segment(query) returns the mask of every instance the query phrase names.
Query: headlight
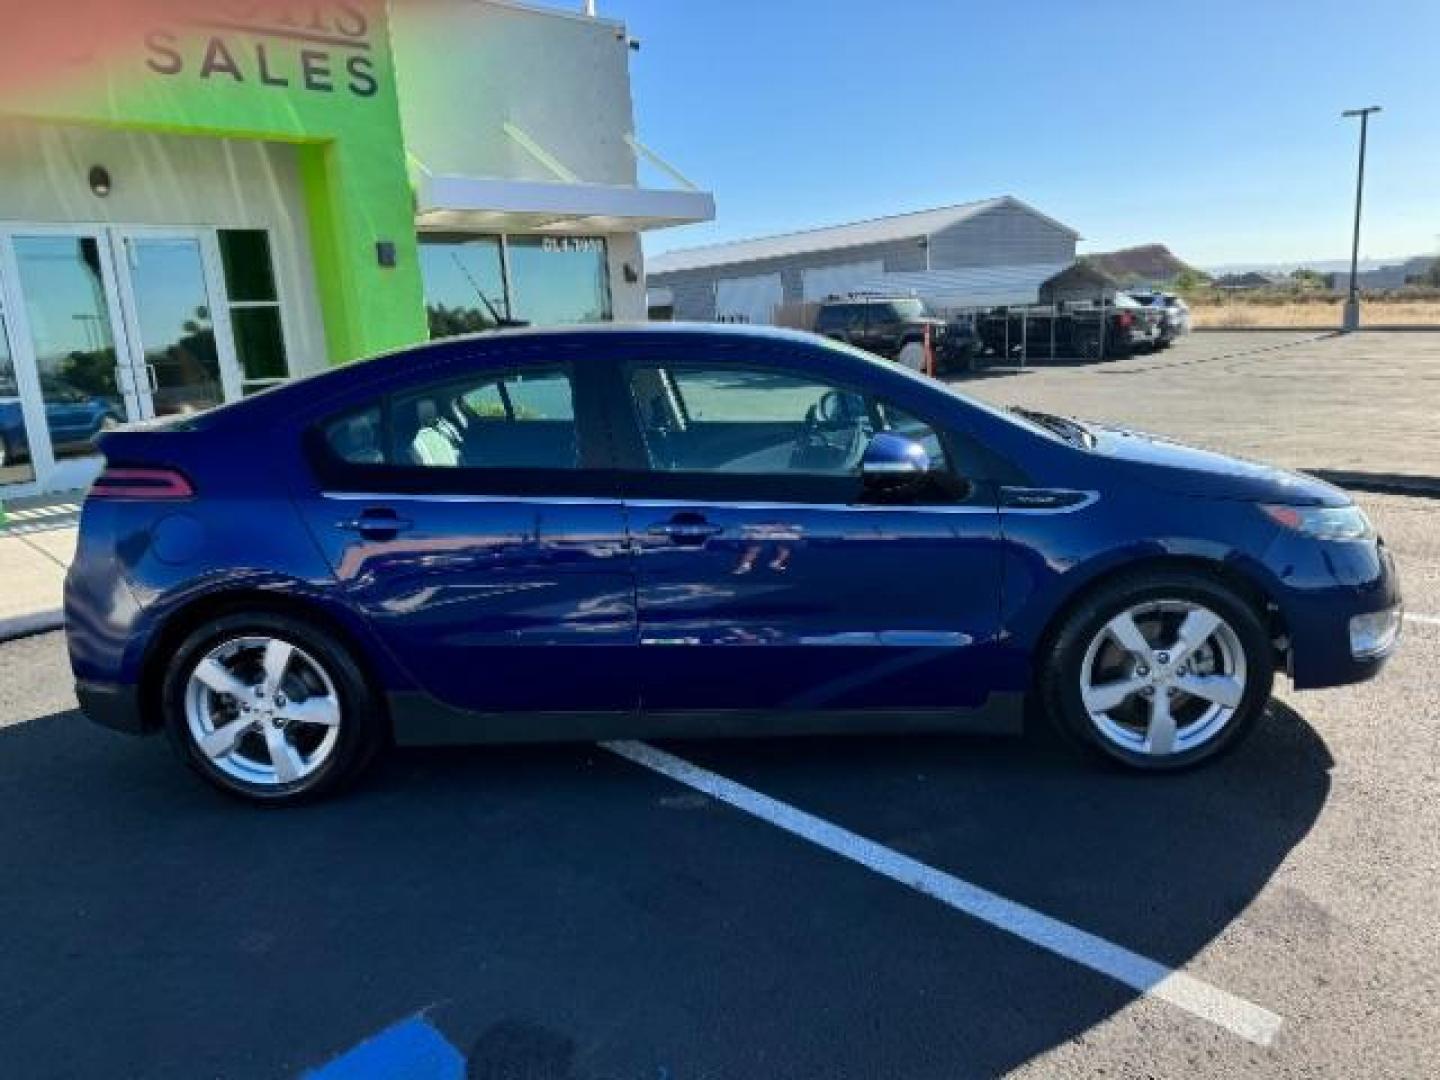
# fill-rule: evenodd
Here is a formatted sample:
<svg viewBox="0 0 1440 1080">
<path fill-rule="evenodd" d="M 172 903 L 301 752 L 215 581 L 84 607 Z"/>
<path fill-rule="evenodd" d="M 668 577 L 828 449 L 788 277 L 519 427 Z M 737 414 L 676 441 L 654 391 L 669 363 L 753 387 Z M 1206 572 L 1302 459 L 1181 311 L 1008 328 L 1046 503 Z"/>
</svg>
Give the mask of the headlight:
<svg viewBox="0 0 1440 1080">
<path fill-rule="evenodd" d="M 1261 509 L 1274 521 L 1284 527 L 1316 539 L 1331 541 L 1350 541 L 1367 540 L 1375 534 L 1368 518 L 1358 506 L 1332 507 L 1304 507 L 1280 505 L 1262 505 Z"/>
</svg>

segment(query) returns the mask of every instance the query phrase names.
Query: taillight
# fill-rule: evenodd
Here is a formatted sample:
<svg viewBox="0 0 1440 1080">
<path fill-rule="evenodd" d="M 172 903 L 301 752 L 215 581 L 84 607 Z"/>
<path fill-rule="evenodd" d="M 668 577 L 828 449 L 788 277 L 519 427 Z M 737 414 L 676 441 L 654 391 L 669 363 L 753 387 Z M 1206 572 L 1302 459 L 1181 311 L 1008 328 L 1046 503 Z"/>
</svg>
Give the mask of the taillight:
<svg viewBox="0 0 1440 1080">
<path fill-rule="evenodd" d="M 194 489 L 186 477 L 178 471 L 170 468 L 106 467 L 94 482 L 89 492 L 89 498 L 112 499 L 183 500 L 194 497 Z"/>
<path fill-rule="evenodd" d="M 1134 322 L 1134 315 L 1129 312 L 1121 312 L 1118 317 L 1118 324 L 1123 329 L 1128 329 Z"/>
</svg>

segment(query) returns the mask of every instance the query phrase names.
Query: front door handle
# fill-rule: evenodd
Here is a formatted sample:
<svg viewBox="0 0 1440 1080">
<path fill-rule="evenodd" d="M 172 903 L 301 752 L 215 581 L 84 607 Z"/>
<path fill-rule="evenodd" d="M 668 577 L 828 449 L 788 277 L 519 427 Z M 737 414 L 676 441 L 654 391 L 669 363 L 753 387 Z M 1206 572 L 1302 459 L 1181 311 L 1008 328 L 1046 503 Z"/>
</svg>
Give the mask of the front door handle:
<svg viewBox="0 0 1440 1080">
<path fill-rule="evenodd" d="M 648 535 L 667 538 L 673 543 L 679 545 L 701 545 L 708 539 L 719 535 L 724 532 L 724 527 L 707 521 L 697 516 L 681 515 L 667 522 L 651 525 L 647 530 Z"/>
<path fill-rule="evenodd" d="M 413 528 L 413 522 L 402 518 L 393 510 L 386 508 L 373 508 L 362 511 L 358 517 L 339 523 L 338 527 L 344 530 L 358 533 L 367 539 L 380 541 L 394 539 L 398 534 Z"/>
</svg>

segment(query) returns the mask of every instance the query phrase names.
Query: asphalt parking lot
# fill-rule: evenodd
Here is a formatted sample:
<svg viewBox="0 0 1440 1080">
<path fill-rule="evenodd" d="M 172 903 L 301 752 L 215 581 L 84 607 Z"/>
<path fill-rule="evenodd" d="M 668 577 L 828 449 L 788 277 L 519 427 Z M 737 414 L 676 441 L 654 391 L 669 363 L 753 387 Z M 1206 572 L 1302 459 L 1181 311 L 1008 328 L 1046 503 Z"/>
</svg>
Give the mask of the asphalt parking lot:
<svg viewBox="0 0 1440 1080">
<path fill-rule="evenodd" d="M 1024 372 L 1010 366 L 982 371 L 979 376 L 952 380 L 965 392 L 999 404 L 1022 406 L 1162 433 L 1210 447 L 1307 470 L 1345 471 L 1372 477 L 1415 476 L 1431 478 L 1440 491 L 1440 438 L 1436 438 L 1436 419 L 1440 414 L 1440 332 L 1371 332 L 1349 335 L 1314 332 L 1248 332 L 1196 332 L 1163 352 L 1098 363 L 1032 363 Z"/>
<path fill-rule="evenodd" d="M 1422 1076 L 1440 1073 L 1440 800 L 1440 501 L 1361 496 L 1398 558 L 1410 617 L 1399 654 L 1375 684 L 1299 696 L 1282 688 L 1252 740 L 1214 766 L 1177 777 L 1142 777 L 1095 769 L 1045 740 L 879 738 L 666 744 L 657 748 L 584 746 L 396 753 L 349 796 L 301 811 L 265 812 L 224 800 L 176 765 L 162 740 L 135 740 L 96 729 L 76 713 L 59 634 L 0 645 L 0 971 L 0 1074 L 19 1076 L 468 1076 L 627 1080 L 705 1077 L 1232 1076 Z"/>
</svg>

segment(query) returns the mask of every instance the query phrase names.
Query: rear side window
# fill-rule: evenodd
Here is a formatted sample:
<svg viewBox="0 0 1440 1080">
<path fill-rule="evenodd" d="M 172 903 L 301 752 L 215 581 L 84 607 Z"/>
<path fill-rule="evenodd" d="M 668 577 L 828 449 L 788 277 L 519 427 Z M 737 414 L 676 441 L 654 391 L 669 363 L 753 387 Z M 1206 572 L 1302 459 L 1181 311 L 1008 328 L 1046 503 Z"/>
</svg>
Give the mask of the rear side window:
<svg viewBox="0 0 1440 1080">
<path fill-rule="evenodd" d="M 389 399 L 333 418 L 322 426 L 325 442 L 333 456 L 348 464 L 449 469 L 511 469 L 566 470 L 579 468 L 579 441 L 571 377 L 563 369 L 527 369 L 522 372 L 487 372 L 467 378 L 453 379 L 394 394 Z"/>
<path fill-rule="evenodd" d="M 570 378 L 564 371 L 529 371 L 498 375 L 487 372 L 484 378 L 456 381 L 395 395 L 390 402 L 391 434 L 388 461 L 393 464 L 441 468 L 511 469 L 572 469 L 578 467 L 578 437 Z"/>
<path fill-rule="evenodd" d="M 326 422 L 323 429 L 326 443 L 333 455 L 340 460 L 352 464 L 370 465 L 385 464 L 382 411 L 379 405 L 373 405 Z"/>
</svg>

